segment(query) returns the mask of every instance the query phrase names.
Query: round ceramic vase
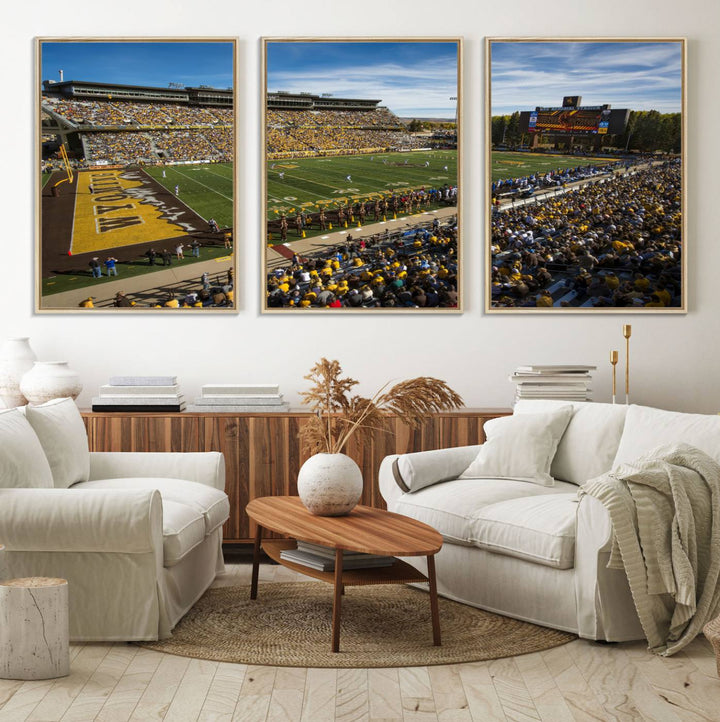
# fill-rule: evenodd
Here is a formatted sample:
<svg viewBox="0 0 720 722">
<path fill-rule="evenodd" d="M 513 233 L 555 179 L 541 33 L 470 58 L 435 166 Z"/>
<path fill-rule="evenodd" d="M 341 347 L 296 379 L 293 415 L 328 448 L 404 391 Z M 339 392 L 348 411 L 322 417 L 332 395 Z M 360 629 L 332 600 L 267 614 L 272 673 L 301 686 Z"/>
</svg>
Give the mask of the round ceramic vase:
<svg viewBox="0 0 720 722">
<path fill-rule="evenodd" d="M 8 408 L 26 405 L 27 401 L 20 389 L 20 383 L 23 375 L 31 369 L 37 357 L 31 348 L 27 337 L 7 338 L 0 351 L 0 397 Z"/>
<path fill-rule="evenodd" d="M 37 405 L 42 404 L 53 399 L 70 397 L 75 400 L 83 388 L 78 374 L 68 368 L 68 362 L 51 361 L 49 362 L 35 362 L 34 367 L 22 377 L 20 387 L 21 391 L 31 405 Z"/>
<path fill-rule="evenodd" d="M 302 502 L 311 513 L 320 516 L 339 516 L 347 514 L 356 506 L 362 494 L 363 482 L 361 470 L 353 460 L 344 454 L 318 453 L 307 460 L 299 470 L 297 486 L 299 496 Z"/>
</svg>

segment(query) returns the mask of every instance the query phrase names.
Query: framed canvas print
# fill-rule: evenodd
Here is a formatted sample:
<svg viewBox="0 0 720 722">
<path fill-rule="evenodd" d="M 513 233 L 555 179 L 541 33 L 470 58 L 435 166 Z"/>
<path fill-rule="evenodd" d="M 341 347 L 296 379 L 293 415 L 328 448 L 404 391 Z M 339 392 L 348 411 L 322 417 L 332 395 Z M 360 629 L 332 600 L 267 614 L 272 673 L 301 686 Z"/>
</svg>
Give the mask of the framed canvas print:
<svg viewBox="0 0 720 722">
<path fill-rule="evenodd" d="M 297 38 L 265 38 L 263 44 L 265 88 L 263 102 L 263 244 L 264 250 L 262 306 L 264 312 L 456 312 L 461 310 L 460 171 L 459 165 L 461 41 L 457 39 Z"/>
<path fill-rule="evenodd" d="M 237 193 L 234 168 L 236 149 L 236 40 L 198 38 L 175 39 L 39 38 L 37 42 L 37 161 L 36 312 L 140 312 L 152 310 L 187 312 L 236 311 L 235 285 L 237 262 L 233 247 Z"/>
<path fill-rule="evenodd" d="M 492 38 L 487 40 L 486 312 L 617 313 L 687 312 L 685 190 L 685 39 L 580 39 Z"/>
</svg>

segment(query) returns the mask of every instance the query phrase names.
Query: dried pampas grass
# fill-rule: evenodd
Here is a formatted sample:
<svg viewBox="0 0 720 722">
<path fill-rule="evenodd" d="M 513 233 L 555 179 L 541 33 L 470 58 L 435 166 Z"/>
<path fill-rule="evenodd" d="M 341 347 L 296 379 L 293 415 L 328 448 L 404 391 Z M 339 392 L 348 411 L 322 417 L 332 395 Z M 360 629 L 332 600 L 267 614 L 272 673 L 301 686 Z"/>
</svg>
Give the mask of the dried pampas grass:
<svg viewBox="0 0 720 722">
<path fill-rule="evenodd" d="M 304 402 L 316 413 L 303 427 L 299 434 L 302 445 L 312 453 L 340 453 L 353 435 L 357 435 L 362 441 L 367 441 L 375 430 L 388 431 L 388 416 L 395 416 L 412 428 L 417 428 L 429 414 L 462 406 L 462 398 L 443 381 L 430 377 L 420 377 L 399 382 L 386 391 L 387 383 L 370 399 L 351 394 L 352 389 L 360 382 L 353 379 L 341 377 L 342 369 L 338 361 L 322 358 L 304 378 L 312 382 L 311 390 L 300 394 Z"/>
</svg>

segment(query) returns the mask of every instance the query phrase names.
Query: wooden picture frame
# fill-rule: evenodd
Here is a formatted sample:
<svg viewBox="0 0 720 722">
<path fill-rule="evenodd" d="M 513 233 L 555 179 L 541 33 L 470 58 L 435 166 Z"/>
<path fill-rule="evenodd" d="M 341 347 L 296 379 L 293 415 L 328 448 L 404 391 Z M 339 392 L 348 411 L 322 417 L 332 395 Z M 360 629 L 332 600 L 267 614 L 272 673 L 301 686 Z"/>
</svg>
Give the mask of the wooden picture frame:
<svg viewBox="0 0 720 722">
<path fill-rule="evenodd" d="M 686 40 L 682 38 L 490 38 L 486 40 L 486 174 L 485 311 L 489 313 L 687 313 L 686 132 Z"/>
<path fill-rule="evenodd" d="M 35 311 L 39 313 L 138 313 L 152 311 L 187 313 L 236 312 L 237 253 L 233 250 L 233 231 L 237 224 L 237 40 L 233 38 L 68 38 L 36 37 L 36 152 L 37 182 Z"/>
<path fill-rule="evenodd" d="M 462 312 L 461 167 L 461 70 L 462 42 L 460 38 L 263 38 L 262 192 L 263 214 L 261 310 L 268 313 L 313 313 Z"/>
</svg>

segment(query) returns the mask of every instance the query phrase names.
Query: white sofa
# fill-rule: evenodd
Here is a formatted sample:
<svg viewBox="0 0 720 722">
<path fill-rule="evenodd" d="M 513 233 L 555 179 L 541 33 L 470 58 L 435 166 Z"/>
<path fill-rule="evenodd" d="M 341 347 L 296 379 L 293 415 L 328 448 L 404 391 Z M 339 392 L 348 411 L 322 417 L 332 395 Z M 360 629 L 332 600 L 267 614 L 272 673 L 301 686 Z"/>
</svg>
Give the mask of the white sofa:
<svg viewBox="0 0 720 722">
<path fill-rule="evenodd" d="M 605 507 L 591 496 L 578 497 L 578 485 L 666 444 L 685 441 L 720 461 L 720 416 L 671 412 L 648 407 L 572 402 L 573 413 L 557 447 L 551 469 L 553 487 L 513 480 L 458 478 L 478 454 L 479 446 L 453 448 L 384 458 L 380 471 L 380 489 L 389 509 L 430 524 L 443 534 L 444 542 L 436 563 L 439 594 L 453 599 L 516 618 L 575 633 L 585 638 L 618 641 L 644 638 L 623 570 L 607 569 L 613 530 Z M 555 401 L 519 401 L 514 414 L 548 412 L 568 403 Z M 405 559 L 424 571 L 424 561 L 419 558 Z"/>
<path fill-rule="evenodd" d="M 0 563 L 8 577 L 45 576 L 66 578 L 69 582 L 70 636 L 73 641 L 125 640 L 152 640 L 170 636 L 171 630 L 224 569 L 222 553 L 222 526 L 229 514 L 222 453 L 89 453 L 84 423 L 72 399 L 64 399 L 36 407 L 0 411 L 0 541 L 5 547 Z"/>
</svg>

